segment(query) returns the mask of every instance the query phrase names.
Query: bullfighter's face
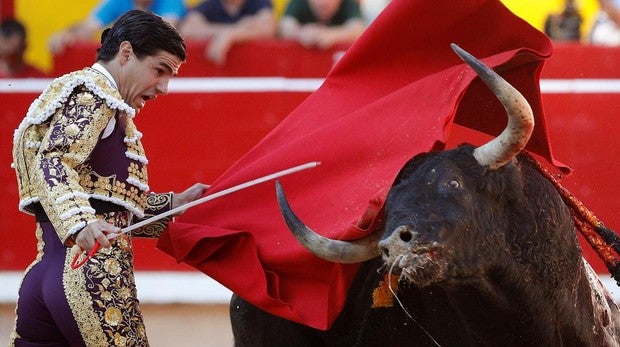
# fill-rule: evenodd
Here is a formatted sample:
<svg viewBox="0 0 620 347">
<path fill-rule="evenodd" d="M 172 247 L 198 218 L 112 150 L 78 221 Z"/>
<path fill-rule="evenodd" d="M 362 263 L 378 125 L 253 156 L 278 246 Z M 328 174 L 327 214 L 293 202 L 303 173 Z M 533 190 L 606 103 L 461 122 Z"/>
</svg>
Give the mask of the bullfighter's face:
<svg viewBox="0 0 620 347">
<path fill-rule="evenodd" d="M 119 90 L 125 102 L 127 103 L 138 112 L 144 107 L 147 101 L 155 99 L 159 94 L 164 95 L 168 93 L 168 85 L 171 78 L 177 75 L 182 62 L 180 58 L 172 54 L 165 51 L 160 51 L 154 55 L 138 58 L 133 51 L 130 46 L 120 50 L 121 58 L 121 66 L 118 73 L 117 80 Z"/>
</svg>

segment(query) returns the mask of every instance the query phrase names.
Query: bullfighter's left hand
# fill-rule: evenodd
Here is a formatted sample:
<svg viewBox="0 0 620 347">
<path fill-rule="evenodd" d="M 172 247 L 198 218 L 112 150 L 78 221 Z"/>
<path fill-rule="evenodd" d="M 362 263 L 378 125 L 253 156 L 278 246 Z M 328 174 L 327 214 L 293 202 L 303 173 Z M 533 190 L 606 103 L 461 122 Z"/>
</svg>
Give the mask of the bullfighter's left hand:
<svg viewBox="0 0 620 347">
<path fill-rule="evenodd" d="M 186 204 L 195 200 L 201 197 L 206 191 L 210 186 L 202 183 L 196 183 L 181 193 L 173 194 L 172 201 L 172 207 L 173 209 Z M 183 213 L 184 211 L 177 214 L 179 215 Z"/>
</svg>

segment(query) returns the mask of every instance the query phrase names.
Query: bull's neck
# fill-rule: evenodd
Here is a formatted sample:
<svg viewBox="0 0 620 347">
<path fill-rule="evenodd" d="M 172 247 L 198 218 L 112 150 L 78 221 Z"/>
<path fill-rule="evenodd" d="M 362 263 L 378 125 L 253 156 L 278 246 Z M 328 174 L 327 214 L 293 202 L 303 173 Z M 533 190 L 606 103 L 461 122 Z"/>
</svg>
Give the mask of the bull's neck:
<svg viewBox="0 0 620 347">
<path fill-rule="evenodd" d="M 597 314 L 592 307 L 596 305 L 586 270 L 582 264 L 573 274 L 577 274 L 577 281 L 573 278 L 560 285 L 550 286 L 547 281 L 522 278 L 509 280 L 503 277 L 483 277 L 442 285 L 455 309 L 480 339 L 491 345 L 501 345 L 506 342 L 506 336 L 511 336 L 522 345 L 557 345 L 572 343 L 590 345 L 592 339 L 600 338 L 606 334 L 598 331 L 597 336 L 592 336 L 592 327 L 599 326 Z"/>
</svg>

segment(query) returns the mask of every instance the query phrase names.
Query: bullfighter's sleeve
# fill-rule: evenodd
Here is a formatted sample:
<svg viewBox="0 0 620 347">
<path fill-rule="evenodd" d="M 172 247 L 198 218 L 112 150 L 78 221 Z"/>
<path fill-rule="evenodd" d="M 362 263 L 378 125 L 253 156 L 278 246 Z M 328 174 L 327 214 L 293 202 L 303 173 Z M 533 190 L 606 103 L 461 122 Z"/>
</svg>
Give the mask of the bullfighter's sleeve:
<svg viewBox="0 0 620 347">
<path fill-rule="evenodd" d="M 67 239 L 90 223 L 96 220 L 95 211 L 89 204 L 88 196 L 80 184 L 77 167 L 86 160 L 98 141 L 108 121 L 115 115 L 115 111 L 109 108 L 103 100 L 84 88 L 78 87 L 68 98 L 62 107 L 58 108 L 50 121 L 49 131 L 42 140 L 39 153 L 35 161 L 35 169 L 33 174 L 39 193 L 40 202 L 63 243 L 67 244 Z"/>
<path fill-rule="evenodd" d="M 160 194 L 154 193 L 149 193 L 146 200 L 146 205 L 143 219 L 134 220 L 133 222 L 137 222 L 168 211 L 172 208 L 172 199 L 173 193 L 164 193 Z M 170 216 L 158 220 L 141 227 L 131 232 L 133 236 L 138 237 L 158 238 L 167 227 L 168 222 L 172 220 L 172 217 Z"/>
</svg>

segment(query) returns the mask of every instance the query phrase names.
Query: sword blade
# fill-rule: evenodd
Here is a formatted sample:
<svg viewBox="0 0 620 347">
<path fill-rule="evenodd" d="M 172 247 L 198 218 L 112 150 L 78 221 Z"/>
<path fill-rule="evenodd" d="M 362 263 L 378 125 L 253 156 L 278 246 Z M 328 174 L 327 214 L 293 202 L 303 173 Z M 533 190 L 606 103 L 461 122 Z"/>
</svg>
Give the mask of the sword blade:
<svg viewBox="0 0 620 347">
<path fill-rule="evenodd" d="M 293 167 L 283 170 L 261 177 L 252 180 L 226 189 L 203 197 L 160 214 L 154 216 L 122 229 L 119 233 L 109 234 L 109 238 L 112 239 L 122 234 L 127 233 L 166 217 L 182 212 L 187 209 L 206 202 L 258 184 L 297 172 L 318 166 L 321 163 L 315 161 Z"/>
</svg>

